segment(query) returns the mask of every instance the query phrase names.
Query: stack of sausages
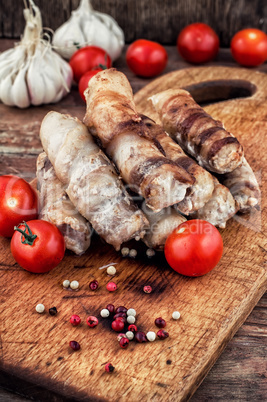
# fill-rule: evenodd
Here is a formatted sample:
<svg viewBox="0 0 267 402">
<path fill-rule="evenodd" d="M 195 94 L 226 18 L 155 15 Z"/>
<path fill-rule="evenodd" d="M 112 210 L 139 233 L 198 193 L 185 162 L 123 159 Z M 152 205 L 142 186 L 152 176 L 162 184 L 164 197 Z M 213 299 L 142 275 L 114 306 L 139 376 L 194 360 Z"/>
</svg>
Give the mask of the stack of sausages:
<svg viewBox="0 0 267 402">
<path fill-rule="evenodd" d="M 224 129 L 222 123 L 213 119 L 196 103 L 188 92 L 180 89 L 172 89 L 153 95 L 151 99 L 163 126 L 158 125 L 148 117 L 138 113 L 135 106 L 131 87 L 125 75 L 115 69 L 107 69 L 92 77 L 85 93 L 87 108 L 83 123 L 75 118 L 55 112 L 48 113 L 42 122 L 40 136 L 45 153 L 39 156 L 37 164 L 37 175 L 42 206 L 41 217 L 57 224 L 55 208 L 59 209 L 58 227 L 64 229 L 67 247 L 77 254 L 83 253 L 89 246 L 88 238 L 93 229 L 107 242 L 119 250 L 122 244 L 133 238 L 143 240 L 149 248 L 163 249 L 167 237 L 175 227 L 187 219 L 194 218 L 204 219 L 221 228 L 225 227 L 226 223 L 237 211 L 246 212 L 259 203 L 260 192 L 255 176 L 244 156 L 242 147 L 236 138 Z M 53 207 L 53 198 L 51 194 L 53 186 L 62 190 L 57 190 L 57 205 Z"/>
</svg>

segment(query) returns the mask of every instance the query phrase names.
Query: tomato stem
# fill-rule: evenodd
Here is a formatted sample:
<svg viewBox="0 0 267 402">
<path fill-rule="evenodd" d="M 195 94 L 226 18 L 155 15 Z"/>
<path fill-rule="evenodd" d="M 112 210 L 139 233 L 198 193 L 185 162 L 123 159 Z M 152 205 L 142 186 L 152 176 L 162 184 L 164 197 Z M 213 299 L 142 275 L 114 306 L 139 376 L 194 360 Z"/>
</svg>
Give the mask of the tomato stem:
<svg viewBox="0 0 267 402">
<path fill-rule="evenodd" d="M 23 244 L 27 244 L 31 246 L 33 245 L 35 240 L 37 237 L 37 235 L 32 233 L 31 229 L 25 221 L 22 222 L 24 223 L 19 224 L 19 226 L 23 224 L 25 226 L 25 230 L 23 230 L 16 226 L 15 225 L 14 230 L 19 232 L 23 235 L 21 237 L 21 241 Z M 24 241 L 23 239 L 24 236 Z M 28 234 L 27 232 L 28 230 Z"/>
</svg>

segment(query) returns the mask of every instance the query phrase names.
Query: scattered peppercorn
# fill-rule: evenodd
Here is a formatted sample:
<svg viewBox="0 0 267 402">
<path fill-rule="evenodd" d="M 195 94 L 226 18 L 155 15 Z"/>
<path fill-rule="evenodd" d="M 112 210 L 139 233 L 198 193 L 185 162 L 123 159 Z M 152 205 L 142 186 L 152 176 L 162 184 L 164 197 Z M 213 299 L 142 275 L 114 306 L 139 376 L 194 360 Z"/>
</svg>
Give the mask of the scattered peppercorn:
<svg viewBox="0 0 267 402">
<path fill-rule="evenodd" d="M 64 280 L 63 283 L 63 287 L 65 288 L 69 288 L 70 285 L 70 281 L 68 280 Z"/>
<path fill-rule="evenodd" d="M 117 338 L 119 342 L 121 339 L 121 338 L 125 338 L 126 336 L 126 334 L 122 333 L 120 333 Z"/>
<path fill-rule="evenodd" d="M 158 338 L 162 340 L 167 338 L 168 336 L 169 338 L 169 333 L 166 331 L 161 329 L 161 331 L 160 329 L 157 333 L 157 336 L 160 337 Z"/>
<path fill-rule="evenodd" d="M 137 326 L 133 324 L 132 324 L 128 326 L 128 331 L 130 331 L 134 333 L 138 332 L 137 331 Z"/>
<path fill-rule="evenodd" d="M 129 257 L 134 258 L 137 256 L 137 250 L 135 249 L 131 249 L 129 252 Z"/>
<path fill-rule="evenodd" d="M 128 256 L 130 251 L 128 247 L 124 247 L 121 249 L 121 253 L 123 257 L 124 257 Z"/>
<path fill-rule="evenodd" d="M 163 318 L 159 317 L 160 318 L 155 319 L 155 325 L 160 328 L 164 328 L 166 326 L 166 322 Z"/>
<path fill-rule="evenodd" d="M 136 314 L 136 311 L 132 308 L 131 308 L 127 310 L 127 315 L 130 316 L 134 316 L 135 318 Z"/>
<path fill-rule="evenodd" d="M 122 337 L 119 342 L 119 343 L 121 347 L 121 348 L 126 349 L 128 347 L 129 343 L 129 339 L 125 337 Z"/>
<path fill-rule="evenodd" d="M 106 286 L 107 290 L 111 292 L 115 291 L 117 289 L 117 285 L 113 282 L 109 282 Z"/>
<path fill-rule="evenodd" d="M 102 309 L 100 313 L 100 314 L 102 318 L 106 318 L 109 317 L 110 313 L 108 309 Z"/>
<path fill-rule="evenodd" d="M 73 315 L 72 315 L 70 319 L 70 323 L 74 326 L 78 326 L 81 322 L 81 318 L 77 315 L 75 314 Z"/>
<path fill-rule="evenodd" d="M 38 304 L 36 307 L 36 311 L 40 314 L 42 314 L 45 310 L 45 306 L 42 304 Z"/>
<path fill-rule="evenodd" d="M 152 291 L 152 287 L 149 285 L 147 285 L 143 287 L 143 291 L 146 293 L 151 293 Z"/>
<path fill-rule="evenodd" d="M 106 308 L 112 315 L 115 311 L 115 306 L 112 304 L 108 304 L 106 307 Z"/>
<path fill-rule="evenodd" d="M 96 280 L 94 280 L 89 283 L 89 288 L 93 291 L 95 291 L 98 287 L 98 281 Z"/>
<path fill-rule="evenodd" d="M 79 282 L 77 281 L 72 281 L 70 284 L 70 288 L 73 290 L 77 290 L 79 287 Z"/>
<path fill-rule="evenodd" d="M 53 308 L 49 308 L 49 313 L 52 317 L 53 316 L 57 315 L 57 308 L 55 307 L 51 307 Z"/>
<path fill-rule="evenodd" d="M 115 370 L 115 368 L 111 363 L 107 363 L 105 366 L 105 371 L 111 373 Z"/>
<path fill-rule="evenodd" d="M 116 268 L 115 267 L 111 265 L 111 267 L 110 265 L 107 269 L 107 274 L 112 276 L 116 274 Z"/>
<path fill-rule="evenodd" d="M 151 342 L 155 341 L 156 337 L 156 336 L 155 332 L 151 331 L 147 332 L 146 336 L 147 340 Z"/>
<path fill-rule="evenodd" d="M 80 344 L 76 341 L 71 341 L 70 340 L 69 345 L 71 348 L 72 349 L 75 351 L 79 350 L 80 348 Z"/>
<path fill-rule="evenodd" d="M 97 326 L 98 324 L 98 319 L 94 316 L 89 316 L 86 321 L 88 326 L 91 328 L 93 328 Z"/>
<path fill-rule="evenodd" d="M 147 342 L 146 334 L 145 333 L 141 331 L 137 331 L 135 334 L 135 340 L 140 343 Z"/>
<path fill-rule="evenodd" d="M 115 314 L 120 313 L 125 313 L 126 315 L 127 311 L 127 308 L 123 306 L 120 306 L 116 308 L 115 313 Z"/>
<path fill-rule="evenodd" d="M 175 311 L 172 313 L 172 317 L 174 320 L 178 320 L 180 318 L 180 314 L 179 311 Z"/>
<path fill-rule="evenodd" d="M 119 318 L 118 318 L 114 321 L 113 321 L 111 325 L 113 330 L 117 332 L 121 332 L 123 330 L 124 326 L 124 322 Z"/>
<path fill-rule="evenodd" d="M 125 335 L 126 335 L 126 336 L 130 341 L 134 339 L 134 332 L 131 331 L 127 331 Z"/>
<path fill-rule="evenodd" d="M 149 248 L 149 249 L 146 250 L 146 254 L 148 258 L 150 258 L 154 256 L 155 255 L 155 251 L 154 250 Z"/>
<path fill-rule="evenodd" d="M 134 324 L 136 320 L 134 316 L 130 315 L 127 317 L 127 322 L 130 324 Z"/>
</svg>

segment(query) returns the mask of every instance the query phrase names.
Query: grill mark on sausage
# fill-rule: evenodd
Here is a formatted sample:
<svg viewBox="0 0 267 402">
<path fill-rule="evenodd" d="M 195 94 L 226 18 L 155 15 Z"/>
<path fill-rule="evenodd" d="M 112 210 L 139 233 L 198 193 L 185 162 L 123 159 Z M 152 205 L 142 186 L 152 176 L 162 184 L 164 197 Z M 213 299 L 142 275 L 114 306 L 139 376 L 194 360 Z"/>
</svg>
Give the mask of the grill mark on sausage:
<svg viewBox="0 0 267 402">
<path fill-rule="evenodd" d="M 199 112 L 191 114 L 184 120 L 179 124 L 181 136 L 183 141 L 186 141 L 187 139 L 188 134 L 192 126 L 197 119 L 209 117 L 206 112 L 202 111 L 199 111 Z"/>
<path fill-rule="evenodd" d="M 149 158 L 135 170 L 131 172 L 130 177 L 130 181 L 139 187 L 142 182 L 146 174 L 148 174 L 151 168 L 155 169 L 162 166 L 163 165 L 170 165 L 178 167 L 176 163 L 163 157 L 153 157 Z M 184 183 L 188 183 L 187 179 L 180 176 L 179 180 Z"/>
<path fill-rule="evenodd" d="M 209 151 L 207 156 L 207 160 L 211 160 L 220 150 L 223 146 L 230 144 L 236 144 L 240 146 L 239 142 L 235 137 L 231 137 L 229 136 L 216 141 L 213 143 Z"/>
<path fill-rule="evenodd" d="M 176 163 L 187 171 L 188 171 L 190 166 L 191 166 L 196 163 L 195 162 L 194 160 L 186 156 L 180 156 L 182 157 L 177 157 L 175 160 Z"/>
</svg>

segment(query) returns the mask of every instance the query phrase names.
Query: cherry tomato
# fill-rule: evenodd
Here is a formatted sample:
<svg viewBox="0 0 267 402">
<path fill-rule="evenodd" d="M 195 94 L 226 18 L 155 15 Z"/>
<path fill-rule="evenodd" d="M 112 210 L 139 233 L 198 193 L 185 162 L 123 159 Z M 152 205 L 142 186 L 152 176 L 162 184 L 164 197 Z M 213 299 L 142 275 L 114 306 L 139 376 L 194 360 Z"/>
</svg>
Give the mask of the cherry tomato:
<svg viewBox="0 0 267 402">
<path fill-rule="evenodd" d="M 88 71 L 97 68 L 101 68 L 101 65 L 107 68 L 111 67 L 112 63 L 111 59 L 107 52 L 101 48 L 94 46 L 86 46 L 76 51 L 72 56 L 69 63 L 73 71 L 74 80 L 78 83 L 82 75 Z"/>
<path fill-rule="evenodd" d="M 159 43 L 143 39 L 139 39 L 132 43 L 129 47 L 126 54 L 126 60 L 129 68 L 137 75 L 144 77 L 152 77 L 158 75 L 163 71 L 166 66 L 168 60 L 168 56 L 165 48 L 161 45 Z"/>
<path fill-rule="evenodd" d="M 0 236 L 11 237 L 14 232 L 14 226 L 19 224 L 22 220 L 29 220 L 37 218 L 38 210 L 38 199 L 36 193 L 29 183 L 27 183 L 24 179 L 11 175 L 0 176 Z"/>
<path fill-rule="evenodd" d="M 184 59 L 189 62 L 198 64 L 207 62 L 215 58 L 218 52 L 219 48 L 219 39 L 217 35 L 213 29 L 207 25 L 203 23 L 194 23 L 189 25 L 182 30 L 178 36 L 177 41 L 177 47 L 179 52 Z"/>
<path fill-rule="evenodd" d="M 205 274 L 212 270 L 217 265 L 221 258 L 223 250 L 223 240 L 217 228 L 205 220 L 193 220 L 187 221 L 178 226 L 168 237 L 165 244 L 165 256 L 168 263 L 174 270 L 183 275 L 190 276 L 200 276 Z"/>
<path fill-rule="evenodd" d="M 17 263 L 26 270 L 35 273 L 44 273 L 49 271 L 56 267 L 60 263 L 64 256 L 65 250 L 65 244 L 64 237 L 56 226 L 49 222 L 41 220 L 32 220 L 30 221 L 19 224 L 14 233 L 11 240 L 11 251 Z"/>
<path fill-rule="evenodd" d="M 84 91 L 88 88 L 88 84 L 91 78 L 99 72 L 104 70 L 100 68 L 97 69 L 88 71 L 84 74 L 82 76 L 79 81 L 79 82 L 78 86 L 80 95 L 83 100 L 86 101 L 84 94 Z"/>
<path fill-rule="evenodd" d="M 267 60 L 267 35 L 263 32 L 261 30 L 248 28 L 240 31 L 236 33 L 232 39 L 231 44 L 231 51 L 232 55 L 236 62 L 244 66 L 252 67 L 253 66 L 257 66 L 263 63 Z"/>
</svg>

